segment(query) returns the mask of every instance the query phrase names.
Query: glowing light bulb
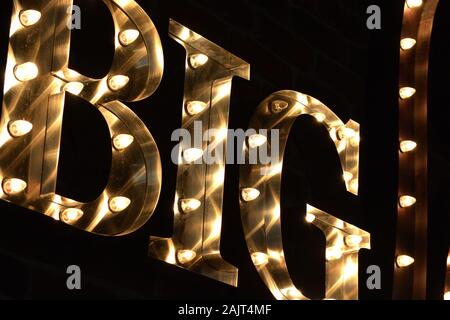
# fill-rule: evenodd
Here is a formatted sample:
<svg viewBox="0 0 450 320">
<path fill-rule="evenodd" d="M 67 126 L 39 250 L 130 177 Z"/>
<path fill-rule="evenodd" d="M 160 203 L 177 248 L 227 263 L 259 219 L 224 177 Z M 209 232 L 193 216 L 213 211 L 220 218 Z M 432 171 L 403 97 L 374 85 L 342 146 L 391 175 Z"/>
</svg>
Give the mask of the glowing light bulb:
<svg viewBox="0 0 450 320">
<path fill-rule="evenodd" d="M 193 199 L 184 199 L 180 200 L 180 204 L 181 208 L 184 213 L 188 213 L 192 212 L 196 210 L 201 206 L 201 202 L 199 200 L 195 199 L 191 198 Z"/>
<path fill-rule="evenodd" d="M 241 194 L 242 198 L 245 202 L 249 202 L 254 200 L 257 199 L 260 195 L 260 191 L 256 189 L 252 188 L 244 188 L 246 189 L 242 189 Z"/>
<path fill-rule="evenodd" d="M 417 147 L 417 143 L 413 141 L 407 140 L 400 142 L 400 150 L 402 153 L 406 153 L 412 151 Z"/>
<path fill-rule="evenodd" d="M 407 4 L 409 8 L 416 8 L 422 6 L 423 2 L 423 0 L 407 0 Z"/>
<path fill-rule="evenodd" d="M 311 222 L 315 221 L 316 217 L 315 215 L 311 213 L 307 213 L 305 219 L 308 223 L 313 223 Z"/>
<path fill-rule="evenodd" d="M 177 253 L 177 259 L 181 264 L 185 264 L 191 262 L 196 256 L 196 252 L 191 250 L 178 250 Z"/>
<path fill-rule="evenodd" d="M 129 198 L 120 196 L 119 197 L 115 197 L 110 199 L 109 202 L 109 207 L 112 212 L 117 213 L 123 211 L 128 208 L 131 203 L 131 201 Z"/>
<path fill-rule="evenodd" d="M 338 128 L 337 135 L 340 140 L 347 139 L 351 139 L 355 137 L 356 135 L 356 131 L 350 128 L 344 127 Z"/>
<path fill-rule="evenodd" d="M 185 161 L 185 162 L 190 163 L 194 162 L 201 158 L 202 158 L 203 154 L 204 153 L 202 149 L 194 148 L 190 148 L 183 151 L 183 157 Z"/>
<path fill-rule="evenodd" d="M 259 134 L 252 134 L 248 139 L 248 143 L 250 148 L 257 148 L 257 147 L 261 146 L 267 142 L 267 137 L 263 135 Z"/>
<path fill-rule="evenodd" d="M 251 258 L 255 266 L 262 266 L 268 263 L 269 259 L 269 257 L 266 253 L 260 252 L 255 252 L 251 254 Z"/>
<path fill-rule="evenodd" d="M 396 262 L 397 266 L 401 268 L 409 266 L 413 264 L 415 260 L 411 257 L 407 255 L 400 255 L 396 258 Z"/>
<path fill-rule="evenodd" d="M 408 50 L 414 47 L 416 43 L 416 40 L 411 38 L 405 38 L 400 41 L 400 45 L 403 51 L 404 50 Z"/>
<path fill-rule="evenodd" d="M 353 174 L 351 172 L 345 171 L 343 175 L 343 178 L 345 182 L 348 182 L 352 180 L 353 178 Z"/>
<path fill-rule="evenodd" d="M 66 223 L 69 224 L 73 223 L 80 219 L 83 215 L 84 214 L 82 210 L 73 208 L 71 208 L 63 211 L 61 215 L 61 220 Z"/>
<path fill-rule="evenodd" d="M 8 130 L 11 136 L 15 138 L 23 136 L 27 134 L 32 130 L 33 126 L 30 122 L 23 120 L 16 120 L 18 121 L 14 121 L 10 122 L 8 126 Z"/>
<path fill-rule="evenodd" d="M 416 89 L 411 87 L 402 87 L 399 91 L 400 98 L 404 100 L 410 98 L 416 93 Z"/>
<path fill-rule="evenodd" d="M 409 207 L 415 204 L 417 199 L 411 196 L 404 195 L 399 198 L 399 205 L 403 208 Z"/>
<path fill-rule="evenodd" d="M 113 145 L 115 148 L 116 149 L 120 151 L 125 149 L 129 147 L 133 142 L 134 141 L 134 137 L 130 135 L 126 134 L 119 134 L 113 138 Z"/>
<path fill-rule="evenodd" d="M 321 113 L 315 113 L 311 114 L 316 120 L 317 121 L 321 123 L 324 121 L 325 121 L 326 117 L 325 114 Z"/>
<path fill-rule="evenodd" d="M 271 101 L 271 105 L 270 109 L 272 113 L 279 113 L 288 108 L 289 104 L 289 103 L 283 100 L 276 100 L 272 102 Z"/>
<path fill-rule="evenodd" d="M 326 249 L 326 260 L 329 261 L 337 260 L 341 258 L 342 256 L 342 251 L 339 247 L 335 246 L 334 247 L 330 247 Z"/>
<path fill-rule="evenodd" d="M 359 245 L 362 241 L 363 239 L 361 236 L 357 235 L 349 235 L 344 238 L 344 240 L 346 245 L 350 247 L 355 247 Z"/>
<path fill-rule="evenodd" d="M 186 103 L 186 110 L 188 114 L 192 116 L 200 113 L 205 110 L 208 106 L 207 104 L 201 101 L 190 101 Z"/>
<path fill-rule="evenodd" d="M 444 300 L 448 301 L 449 299 L 450 301 L 450 291 L 449 291 L 445 293 L 444 296 Z"/>
<path fill-rule="evenodd" d="M 19 19 L 22 25 L 26 27 L 36 24 L 40 19 L 41 18 L 41 14 L 39 11 L 35 10 L 23 10 L 25 11 L 21 11 L 19 15 Z"/>
<path fill-rule="evenodd" d="M 127 46 L 131 44 L 136 41 L 140 34 L 138 30 L 132 29 L 126 29 L 128 30 L 121 31 L 118 36 L 120 44 L 123 46 Z"/>
<path fill-rule="evenodd" d="M 195 54 L 189 57 L 189 62 L 190 66 L 194 69 L 196 69 L 204 65 L 208 62 L 209 59 L 208 56 L 207 56 L 203 54 Z"/>
<path fill-rule="evenodd" d="M 39 72 L 37 67 L 35 63 L 29 62 L 24 63 L 19 65 L 16 65 L 14 69 L 14 74 L 17 80 L 21 81 L 22 82 L 31 80 L 37 77 Z"/>
<path fill-rule="evenodd" d="M 117 75 L 110 77 L 108 81 L 108 87 L 113 91 L 117 91 L 121 89 L 126 86 L 129 82 L 130 81 L 129 77 L 122 75 Z"/>
<path fill-rule="evenodd" d="M 20 193 L 25 190 L 27 186 L 26 182 L 20 179 L 13 178 L 3 179 L 2 187 L 5 194 L 10 195 L 15 195 Z"/>
<path fill-rule="evenodd" d="M 63 90 L 75 95 L 79 95 L 82 91 L 84 88 L 84 84 L 80 82 L 70 82 L 65 85 L 64 84 Z"/>
</svg>

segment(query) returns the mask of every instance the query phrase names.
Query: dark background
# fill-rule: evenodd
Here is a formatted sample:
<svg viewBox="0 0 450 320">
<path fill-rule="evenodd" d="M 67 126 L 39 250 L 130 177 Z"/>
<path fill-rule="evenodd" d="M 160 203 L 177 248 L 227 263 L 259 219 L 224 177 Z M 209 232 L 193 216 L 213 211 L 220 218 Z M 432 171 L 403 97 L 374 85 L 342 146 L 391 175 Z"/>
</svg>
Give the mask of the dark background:
<svg viewBox="0 0 450 320">
<path fill-rule="evenodd" d="M 296 120 L 287 148 L 283 178 L 282 211 L 284 245 L 291 274 L 297 286 L 310 298 L 324 298 L 324 240 L 320 231 L 303 222 L 306 202 L 372 233 L 372 250 L 362 250 L 360 254 L 360 299 L 391 299 L 395 238 L 395 223 L 397 192 L 398 52 L 404 1 L 326 0 L 221 1 L 203 0 L 137 0 L 157 26 L 164 47 L 165 69 L 162 85 L 153 96 L 141 102 L 128 104 L 149 128 L 159 147 L 163 164 L 163 186 L 161 198 L 152 219 L 140 230 L 129 236 L 108 238 L 85 233 L 41 215 L 0 201 L 0 298 L 41 299 L 51 298 L 74 299 L 96 298 L 185 299 L 272 299 L 272 295 L 259 277 L 251 262 L 244 239 L 239 213 L 238 166 L 227 166 L 222 235 L 222 256 L 239 269 L 239 286 L 234 288 L 147 257 L 148 236 L 153 235 L 171 236 L 176 166 L 169 160 L 174 143 L 170 141 L 171 132 L 180 126 L 184 76 L 184 49 L 168 36 L 168 22 L 171 17 L 252 64 L 250 82 L 235 78 L 232 91 L 230 129 L 247 128 L 251 115 L 261 100 L 273 92 L 284 89 L 296 90 L 313 96 L 325 103 L 345 122 L 351 118 L 362 125 L 360 195 L 356 197 L 345 191 L 338 155 L 325 129 L 307 117 Z M 450 154 L 447 111 L 450 76 L 449 1 L 441 1 L 436 18 L 432 44 L 430 86 L 430 154 L 429 299 L 441 299 L 449 239 Z M 57 193 L 80 200 L 92 200 L 102 191 L 109 173 L 110 147 L 107 128 L 97 110 L 82 100 L 69 97 L 66 104 Z M 109 12 L 101 1 L 75 0 L 82 10 L 82 30 L 73 30 L 70 67 L 85 75 L 96 78 L 103 77 L 109 69 L 113 52 L 113 24 Z M 0 1 L 0 74 L 4 75 L 12 1 Z M 82 291 L 69 291 L 66 287 L 66 267 L 72 264 L 80 265 L 82 272 Z M 382 290 L 368 291 L 365 285 L 367 265 L 378 264 L 382 270 Z M 373 3 L 382 8 L 382 30 L 369 31 L 366 27 L 366 9 Z"/>
</svg>

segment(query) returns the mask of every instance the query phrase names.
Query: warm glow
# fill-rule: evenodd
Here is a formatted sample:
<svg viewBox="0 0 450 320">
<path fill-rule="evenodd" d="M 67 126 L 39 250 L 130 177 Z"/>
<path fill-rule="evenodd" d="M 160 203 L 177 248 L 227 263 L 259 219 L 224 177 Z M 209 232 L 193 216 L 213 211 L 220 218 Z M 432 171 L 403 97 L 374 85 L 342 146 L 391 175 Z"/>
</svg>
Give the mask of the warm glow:
<svg viewBox="0 0 450 320">
<path fill-rule="evenodd" d="M 131 200 L 129 198 L 120 196 L 121 197 L 115 197 L 110 199 L 109 202 L 109 207 L 112 212 L 117 213 L 122 211 L 126 209 L 131 204 Z"/>
<path fill-rule="evenodd" d="M 444 295 L 444 300 L 448 301 L 449 299 L 450 301 L 450 290 L 448 293 L 447 291 Z"/>
<path fill-rule="evenodd" d="M 343 175 L 343 178 L 345 182 L 348 182 L 353 179 L 353 174 L 351 172 L 345 171 Z"/>
<path fill-rule="evenodd" d="M 108 83 L 109 88 L 113 91 L 117 91 L 121 89 L 126 86 L 129 82 L 130 81 L 129 77 L 122 75 L 117 75 L 109 78 Z"/>
<path fill-rule="evenodd" d="M 342 256 L 342 251 L 339 247 L 335 246 L 334 247 L 330 247 L 326 249 L 326 260 L 329 261 L 337 260 L 341 258 Z"/>
<path fill-rule="evenodd" d="M 17 80 L 22 81 L 22 82 L 31 80 L 37 77 L 38 75 L 38 70 L 37 65 L 31 62 L 27 62 L 27 63 L 16 65 L 14 69 L 14 74 Z"/>
<path fill-rule="evenodd" d="M 2 186 L 4 193 L 8 195 L 15 195 L 20 193 L 25 190 L 27 186 L 26 182 L 20 179 L 12 178 L 8 178 L 3 181 Z"/>
<path fill-rule="evenodd" d="M 311 213 L 307 213 L 305 219 L 308 223 L 312 223 L 316 218 L 316 216 L 315 215 Z"/>
<path fill-rule="evenodd" d="M 401 196 L 399 199 L 399 205 L 403 208 L 409 207 L 415 204 L 416 202 L 416 198 L 413 198 L 415 197 L 404 195 L 406 196 Z"/>
<path fill-rule="evenodd" d="M 63 90 L 75 95 L 79 95 L 81 93 L 84 88 L 84 84 L 80 82 L 68 82 L 63 88 Z"/>
<path fill-rule="evenodd" d="M 196 210 L 201 206 L 201 202 L 199 200 L 195 199 L 191 198 L 193 199 L 184 199 L 180 200 L 180 204 L 181 208 L 184 213 L 189 213 Z"/>
<path fill-rule="evenodd" d="M 35 10 L 25 10 L 20 12 L 19 17 L 21 24 L 26 27 L 36 24 L 40 19 L 41 18 L 41 14 L 39 11 Z"/>
<path fill-rule="evenodd" d="M 181 264 L 185 264 L 191 262 L 196 256 L 196 252 L 191 250 L 178 250 L 177 253 L 177 259 Z"/>
<path fill-rule="evenodd" d="M 23 136 L 27 134 L 32 130 L 33 126 L 30 122 L 23 120 L 18 120 L 9 123 L 8 130 L 11 136 L 16 138 L 19 137 Z"/>
<path fill-rule="evenodd" d="M 259 252 L 255 252 L 251 254 L 251 258 L 255 266 L 260 266 L 264 265 L 268 263 L 269 259 L 268 255 L 265 253 Z"/>
<path fill-rule="evenodd" d="M 241 194 L 242 198 L 245 202 L 249 202 L 254 200 L 257 199 L 260 195 L 260 191 L 256 189 L 252 188 L 244 188 L 246 189 L 242 189 Z"/>
<path fill-rule="evenodd" d="M 403 141 L 401 141 L 400 145 L 400 149 L 402 153 L 406 153 L 412 151 L 417 147 L 417 143 L 413 141 L 407 140 Z"/>
<path fill-rule="evenodd" d="M 355 191 L 359 190 L 359 184 L 358 179 L 354 179 L 350 181 L 350 186 L 351 190 L 357 190 Z"/>
<path fill-rule="evenodd" d="M 416 42 L 416 40 L 411 38 L 405 38 L 401 40 L 400 44 L 402 49 L 404 50 L 408 50 L 415 46 Z"/>
<path fill-rule="evenodd" d="M 123 150 L 130 146 L 133 142 L 134 141 L 134 137 L 130 135 L 126 134 L 119 134 L 113 138 L 113 144 L 116 149 L 120 151 L 121 150 Z"/>
<path fill-rule="evenodd" d="M 349 235 L 344 238 L 344 240 L 346 245 L 350 247 L 354 247 L 359 245 L 362 241 L 363 239 L 361 236 L 357 235 Z"/>
<path fill-rule="evenodd" d="M 415 259 L 407 255 L 401 255 L 397 257 L 396 262 L 398 267 L 405 267 L 409 266 L 414 263 Z"/>
<path fill-rule="evenodd" d="M 423 2 L 423 0 L 407 0 L 407 4 L 409 8 L 416 8 L 422 6 Z"/>
<path fill-rule="evenodd" d="M 399 90 L 399 94 L 401 99 L 406 99 L 410 98 L 416 93 L 416 89 L 411 87 L 404 87 Z"/>
<path fill-rule="evenodd" d="M 196 115 L 200 113 L 206 109 L 208 105 L 205 103 L 201 101 L 191 101 L 186 103 L 186 110 L 188 114 L 192 116 Z"/>
<path fill-rule="evenodd" d="M 326 118 L 325 114 L 321 113 L 313 113 L 312 115 L 316 120 L 317 121 L 321 123 L 326 119 Z"/>
<path fill-rule="evenodd" d="M 356 136 L 356 131 L 350 128 L 344 127 L 342 127 L 338 129 L 337 134 L 337 135 L 340 140 L 345 139 L 350 139 Z"/>
<path fill-rule="evenodd" d="M 73 223 L 80 219 L 83 215 L 84 214 L 82 210 L 73 208 L 71 208 L 63 211 L 61 215 L 61 220 L 66 223 L 69 224 Z"/>
<path fill-rule="evenodd" d="M 120 44 L 123 46 L 127 46 L 131 44 L 136 41 L 140 34 L 138 30 L 132 29 L 128 29 L 119 33 L 119 36 L 118 36 Z"/>
<path fill-rule="evenodd" d="M 202 158 L 203 154 L 204 153 L 202 149 L 194 148 L 190 148 L 183 151 L 183 157 L 185 161 L 185 162 L 190 163 L 194 162 L 199 159 Z"/>
<path fill-rule="evenodd" d="M 255 135 L 251 135 L 248 139 L 248 143 L 250 148 L 256 148 L 260 146 L 261 146 L 267 142 L 267 137 L 263 135 L 259 134 L 253 134 Z"/>
<path fill-rule="evenodd" d="M 209 59 L 208 56 L 207 56 L 203 54 L 196 54 L 189 57 L 189 63 L 192 68 L 196 69 L 204 65 L 208 62 Z"/>
<path fill-rule="evenodd" d="M 304 296 L 303 295 L 298 289 L 294 288 L 284 288 L 286 289 L 282 289 L 281 291 L 284 296 L 290 300 L 300 299 Z"/>
<path fill-rule="evenodd" d="M 274 113 L 279 113 L 288 108 L 289 105 L 288 102 L 287 102 L 283 100 L 276 100 L 271 103 L 271 111 Z"/>
</svg>

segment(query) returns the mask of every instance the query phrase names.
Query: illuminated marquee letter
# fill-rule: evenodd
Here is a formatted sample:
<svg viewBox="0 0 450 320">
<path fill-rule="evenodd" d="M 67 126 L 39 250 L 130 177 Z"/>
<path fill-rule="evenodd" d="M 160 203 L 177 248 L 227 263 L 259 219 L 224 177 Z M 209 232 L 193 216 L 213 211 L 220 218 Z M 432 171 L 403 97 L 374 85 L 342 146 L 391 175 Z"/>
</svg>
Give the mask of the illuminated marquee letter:
<svg viewBox="0 0 450 320">
<path fill-rule="evenodd" d="M 238 270 L 220 256 L 220 244 L 225 166 L 225 154 L 221 154 L 221 161 L 212 163 L 204 158 L 217 146 L 226 145 L 231 87 L 233 75 L 249 80 L 250 65 L 194 32 L 174 21 L 170 21 L 170 36 L 184 47 L 187 53 L 186 62 L 185 90 L 183 105 L 182 128 L 188 131 L 192 138 L 197 133 L 195 127 L 201 127 L 201 136 L 213 128 L 216 136 L 207 137 L 210 143 L 203 141 L 191 146 L 191 141 L 182 141 L 178 154 L 178 170 L 174 208 L 174 228 L 173 237 L 169 239 L 154 237 L 150 237 L 149 252 L 150 256 L 231 285 L 236 286 Z"/>
<path fill-rule="evenodd" d="M 105 77 L 97 80 L 88 78 L 68 68 L 70 41 L 70 31 L 67 27 L 71 17 L 72 0 L 44 0 L 38 1 L 14 0 L 4 92 L 3 108 L 0 126 L 0 179 L 2 184 L 0 198 L 18 205 L 34 210 L 81 229 L 98 234 L 111 235 L 127 234 L 141 227 L 151 216 L 158 200 L 161 184 L 161 167 L 158 149 L 150 133 L 140 119 L 126 106 L 117 100 L 136 101 L 150 96 L 159 86 L 163 70 L 163 57 L 161 43 L 155 27 L 145 12 L 133 0 L 104 0 L 112 15 L 115 26 L 115 54 L 111 69 Z M 89 102 L 99 110 L 105 119 L 111 134 L 112 161 L 110 177 L 103 193 L 94 202 L 82 203 L 60 196 L 55 192 L 65 96 L 68 92 Z"/>
<path fill-rule="evenodd" d="M 339 154 L 348 192 L 358 195 L 359 143 L 359 124 L 351 120 L 346 125 L 327 107 L 319 101 L 309 96 L 293 91 L 281 91 L 271 95 L 260 104 L 251 121 L 250 127 L 256 129 L 277 129 L 281 132 L 279 145 L 281 158 L 278 163 L 273 164 L 242 165 L 240 173 L 241 201 L 241 215 L 248 248 L 254 265 L 265 283 L 275 297 L 281 300 L 308 299 L 295 286 L 289 274 L 282 243 L 280 196 L 283 156 L 290 130 L 296 118 L 302 115 L 311 115 L 327 128 Z M 307 204 L 306 221 L 315 225 L 324 233 L 326 240 L 326 299 L 350 300 L 358 298 L 358 253 L 361 248 L 370 249 L 370 234 L 359 228 Z M 249 146 L 243 146 L 247 158 L 249 155 Z M 255 195 L 248 198 L 248 194 Z"/>
</svg>

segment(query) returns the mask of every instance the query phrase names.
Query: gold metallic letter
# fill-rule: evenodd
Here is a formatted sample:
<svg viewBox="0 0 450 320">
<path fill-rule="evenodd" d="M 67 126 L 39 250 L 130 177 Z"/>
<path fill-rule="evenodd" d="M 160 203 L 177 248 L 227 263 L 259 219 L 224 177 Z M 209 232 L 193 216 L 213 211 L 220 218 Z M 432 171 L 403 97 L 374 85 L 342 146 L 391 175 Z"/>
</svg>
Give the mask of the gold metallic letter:
<svg viewBox="0 0 450 320">
<path fill-rule="evenodd" d="M 231 285 L 236 286 L 238 270 L 220 256 L 220 242 L 222 219 L 222 208 L 225 170 L 225 155 L 221 155 L 220 163 L 207 164 L 201 159 L 204 154 L 218 145 L 226 145 L 228 124 L 229 107 L 232 77 L 238 76 L 249 80 L 249 65 L 245 62 L 185 27 L 174 21 L 170 21 L 170 36 L 184 47 L 187 53 L 185 87 L 182 126 L 193 136 L 200 133 L 195 128 L 200 124 L 201 136 L 211 128 L 223 133 L 212 137 L 209 145 L 203 141 L 193 149 L 187 141 L 182 142 L 178 157 L 179 161 L 174 208 L 174 230 L 173 237 L 169 239 L 154 237 L 150 238 L 149 252 L 150 256 Z"/>
<path fill-rule="evenodd" d="M 2 183 L 0 198 L 18 205 L 29 208 L 89 232 L 106 235 L 117 235 L 130 233 L 139 228 L 150 218 L 158 200 L 161 184 L 161 167 L 158 149 L 151 135 L 139 118 L 127 107 L 117 100 L 128 101 L 141 100 L 149 96 L 156 90 L 162 77 L 163 65 L 162 47 L 156 29 L 147 14 L 132 0 L 103 0 L 113 15 L 115 27 L 115 54 L 111 70 L 104 78 L 97 80 L 88 78 L 68 68 L 70 40 L 70 31 L 68 27 L 71 17 L 72 0 L 44 0 L 38 1 L 14 0 L 4 92 L 3 111 L 0 126 L 0 179 Z M 55 191 L 65 95 L 67 92 L 79 96 L 98 108 L 105 119 L 111 133 L 112 165 L 108 183 L 102 194 L 94 202 L 82 203 L 57 195 Z"/>
<path fill-rule="evenodd" d="M 240 174 L 241 200 L 241 215 L 248 247 L 253 263 L 266 285 L 277 299 L 308 299 L 293 285 L 284 256 L 281 229 L 280 195 L 283 160 L 281 155 L 279 162 L 274 164 L 242 165 Z M 312 115 L 327 128 L 339 154 L 346 184 L 347 191 L 358 194 L 359 124 L 351 120 L 346 125 L 327 107 L 319 101 L 309 96 L 293 91 L 281 91 L 271 95 L 261 103 L 253 117 L 250 126 L 256 130 L 263 129 L 280 129 L 279 154 L 283 155 L 291 128 L 296 118 L 302 115 Z M 358 253 L 361 248 L 370 249 L 370 234 L 325 212 L 308 205 L 306 220 L 322 230 L 326 238 L 326 299 L 358 299 Z M 247 158 L 249 154 L 249 146 L 243 146 Z M 248 193 L 254 193 L 253 197 L 248 197 Z"/>
</svg>

